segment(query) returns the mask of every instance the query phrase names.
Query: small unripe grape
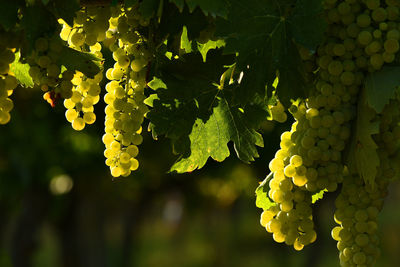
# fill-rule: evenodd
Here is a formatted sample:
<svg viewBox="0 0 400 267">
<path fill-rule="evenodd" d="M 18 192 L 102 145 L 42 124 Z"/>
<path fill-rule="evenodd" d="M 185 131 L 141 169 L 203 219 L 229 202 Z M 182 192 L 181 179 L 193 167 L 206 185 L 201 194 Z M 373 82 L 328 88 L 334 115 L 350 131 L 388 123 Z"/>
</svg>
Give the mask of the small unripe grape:
<svg viewBox="0 0 400 267">
<path fill-rule="evenodd" d="M 377 70 L 381 68 L 384 62 L 383 58 L 381 54 L 375 54 L 371 56 L 370 61 L 370 62 L 373 67 L 373 68 Z"/>
<path fill-rule="evenodd" d="M 366 0 L 365 3 L 369 9 L 374 10 L 378 8 L 379 8 L 380 4 L 380 0 Z"/>
<path fill-rule="evenodd" d="M 343 2 L 339 4 L 337 8 L 338 8 L 338 13 L 342 15 L 350 13 L 351 9 L 350 5 L 346 2 Z"/>
<path fill-rule="evenodd" d="M 387 39 L 384 44 L 385 51 L 388 53 L 394 54 L 395 53 L 399 50 L 399 44 L 398 40 L 394 39 Z"/>
<path fill-rule="evenodd" d="M 83 45 L 85 41 L 85 37 L 82 33 L 78 32 L 75 32 L 70 38 L 70 40 L 71 44 L 77 47 L 79 47 Z"/>
<path fill-rule="evenodd" d="M 332 61 L 328 66 L 328 70 L 331 75 L 335 75 L 337 76 L 341 74 L 343 70 L 343 66 L 341 62 L 339 61 Z"/>
<path fill-rule="evenodd" d="M 372 34 L 368 31 L 364 31 L 366 30 L 362 31 L 361 31 L 358 36 L 357 40 L 360 44 L 365 46 L 369 44 L 372 40 Z"/>
<path fill-rule="evenodd" d="M 391 29 L 393 30 L 389 30 L 386 35 L 387 40 L 388 39 L 392 39 L 399 40 L 400 38 L 400 32 L 396 29 Z"/>
<path fill-rule="evenodd" d="M 360 14 L 359 16 L 358 14 L 357 21 L 357 25 L 360 27 L 364 28 L 369 26 L 371 22 L 371 19 L 369 15 L 367 14 Z"/>
<path fill-rule="evenodd" d="M 72 126 L 74 130 L 79 131 L 84 129 L 85 125 L 85 123 L 83 119 L 79 117 L 75 119 L 72 122 Z"/>
<path fill-rule="evenodd" d="M 387 17 L 387 13 L 385 9 L 381 7 L 376 9 L 372 11 L 372 17 L 374 21 L 379 22 L 385 21 Z"/>
</svg>

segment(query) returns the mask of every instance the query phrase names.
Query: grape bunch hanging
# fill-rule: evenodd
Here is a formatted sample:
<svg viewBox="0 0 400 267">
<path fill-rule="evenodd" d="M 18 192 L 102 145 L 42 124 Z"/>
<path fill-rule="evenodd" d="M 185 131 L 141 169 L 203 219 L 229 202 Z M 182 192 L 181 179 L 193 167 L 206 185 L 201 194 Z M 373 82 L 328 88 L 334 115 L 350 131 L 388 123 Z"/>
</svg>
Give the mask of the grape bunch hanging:
<svg viewBox="0 0 400 267">
<path fill-rule="evenodd" d="M 332 231 L 332 236 L 338 243 L 340 266 L 372 266 L 380 254 L 378 232 L 377 218 L 387 192 L 388 183 L 395 178 L 396 158 L 399 154 L 400 123 L 399 100 L 392 99 L 379 115 L 372 108 L 362 108 L 366 77 L 371 74 L 394 62 L 399 50 L 400 29 L 399 18 L 399 2 L 391 0 L 382 1 L 376 0 L 325 0 L 324 5 L 324 16 L 328 25 L 324 41 L 315 52 L 299 47 L 302 60 L 313 67 L 308 70 L 313 77 L 313 90 L 306 98 L 292 105 L 289 110 L 295 120 L 290 130 L 281 135 L 280 148 L 269 164 L 270 171 L 268 196 L 272 202 L 271 207 L 263 211 L 260 222 L 273 237 L 276 242 L 285 243 L 299 250 L 316 240 L 317 236 L 314 227 L 312 209 L 313 204 L 312 196 L 319 192 L 332 192 L 340 188 L 340 193 L 335 202 L 336 209 L 334 219 L 338 225 Z M 351 144 L 351 136 L 358 130 L 354 125 L 362 119 L 379 123 L 379 130 L 371 137 L 377 145 L 380 165 L 374 182 L 365 181 L 360 173 L 349 169 L 346 150 Z"/>
</svg>

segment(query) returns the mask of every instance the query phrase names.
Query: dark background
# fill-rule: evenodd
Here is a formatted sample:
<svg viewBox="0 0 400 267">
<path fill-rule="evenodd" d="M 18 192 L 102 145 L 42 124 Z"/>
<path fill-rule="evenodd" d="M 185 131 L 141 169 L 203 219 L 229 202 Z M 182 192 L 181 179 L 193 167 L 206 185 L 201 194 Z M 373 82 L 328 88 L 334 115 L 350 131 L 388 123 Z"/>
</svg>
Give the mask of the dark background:
<svg viewBox="0 0 400 267">
<path fill-rule="evenodd" d="M 300 252 L 283 244 L 277 244 L 259 223 L 260 210 L 255 205 L 255 189 L 268 172 L 268 165 L 279 145 L 279 136 L 291 123 L 279 124 L 266 123 L 263 128 L 265 148 L 259 149 L 261 156 L 252 165 L 243 164 L 233 156 L 221 164 L 210 160 L 202 170 L 180 175 L 166 173 L 175 160 L 167 140 L 153 141 L 147 131 L 143 130 L 144 140 L 139 153 L 140 169 L 127 178 L 112 179 L 104 162 L 102 143 L 104 108 L 100 102 L 95 108 L 98 116 L 95 125 L 88 126 L 81 132 L 74 131 L 64 117 L 65 110 L 61 102 L 53 110 L 42 98 L 42 94 L 34 89 L 16 88 L 13 97 L 15 105 L 10 123 L 0 128 L 0 267 L 7 267 L 61 267 L 146 266 L 308 266 L 339 266 L 336 244 L 330 237 L 330 231 L 333 226 L 333 203 L 336 193 L 329 194 L 315 206 L 314 214 L 318 236 L 317 241 Z M 380 219 L 380 227 L 382 255 L 377 266 L 396 266 L 400 261 L 400 213 L 398 206 L 400 199 L 400 183 L 393 183 Z"/>
</svg>

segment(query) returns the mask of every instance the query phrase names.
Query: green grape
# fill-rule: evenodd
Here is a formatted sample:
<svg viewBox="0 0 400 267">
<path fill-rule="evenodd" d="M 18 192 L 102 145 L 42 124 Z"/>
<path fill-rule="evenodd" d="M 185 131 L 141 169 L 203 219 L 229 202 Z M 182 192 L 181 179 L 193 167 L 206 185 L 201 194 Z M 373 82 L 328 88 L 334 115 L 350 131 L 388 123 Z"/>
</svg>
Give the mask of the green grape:
<svg viewBox="0 0 400 267">
<path fill-rule="evenodd" d="M 384 43 L 384 48 L 387 53 L 394 54 L 399 50 L 399 44 L 398 40 L 394 39 L 387 39 Z"/>
<path fill-rule="evenodd" d="M 358 43 L 364 46 L 367 46 L 372 40 L 372 34 L 368 31 L 365 30 L 360 32 L 357 38 Z"/>
<path fill-rule="evenodd" d="M 357 16 L 357 25 L 360 27 L 364 28 L 368 27 L 371 23 L 371 19 L 369 15 L 367 14 L 361 14 Z M 355 35 L 354 37 L 356 37 Z"/>
<path fill-rule="evenodd" d="M 328 70 L 331 75 L 333 75 L 337 76 L 341 74 L 343 70 L 343 66 L 341 62 L 339 61 L 331 61 L 331 62 L 328 67 Z"/>
<path fill-rule="evenodd" d="M 78 131 L 83 130 L 85 126 L 85 122 L 82 118 L 78 117 L 72 121 L 72 126 L 74 130 Z"/>
<path fill-rule="evenodd" d="M 383 58 L 381 54 L 376 54 L 372 55 L 370 59 L 370 63 L 375 70 L 379 70 L 382 66 L 384 62 Z"/>
<path fill-rule="evenodd" d="M 380 8 L 374 9 L 372 13 L 372 17 L 374 21 L 379 22 L 385 21 L 387 17 L 387 13 L 385 9 L 381 7 Z"/>
<path fill-rule="evenodd" d="M 80 47 L 81 46 L 85 43 L 85 35 L 79 32 L 76 32 L 72 34 L 70 38 L 70 42 L 72 46 Z"/>
<path fill-rule="evenodd" d="M 346 50 L 345 46 L 342 44 L 336 44 L 333 49 L 333 53 L 337 56 L 343 56 L 345 54 Z"/>
<path fill-rule="evenodd" d="M 380 0 L 366 0 L 365 3 L 369 9 L 374 10 L 378 8 L 379 8 L 380 4 Z"/>
<path fill-rule="evenodd" d="M 399 17 L 399 8 L 395 6 L 388 6 L 387 8 L 386 6 L 387 18 L 390 20 L 394 21 L 398 19 Z"/>
</svg>

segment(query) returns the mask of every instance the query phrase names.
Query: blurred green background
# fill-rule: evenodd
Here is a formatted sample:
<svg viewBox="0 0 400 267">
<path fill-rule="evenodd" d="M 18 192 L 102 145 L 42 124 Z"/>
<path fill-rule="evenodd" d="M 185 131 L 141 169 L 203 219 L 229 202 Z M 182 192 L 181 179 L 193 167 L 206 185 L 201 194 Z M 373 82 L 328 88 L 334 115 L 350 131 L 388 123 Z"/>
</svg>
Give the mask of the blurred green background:
<svg viewBox="0 0 400 267">
<path fill-rule="evenodd" d="M 204 169 L 189 174 L 179 175 L 166 173 L 175 160 L 167 140 L 153 141 L 148 132 L 144 131 L 144 142 L 140 147 L 140 169 L 127 178 L 113 179 L 104 163 L 102 137 L 104 107 L 100 102 L 96 107 L 98 118 L 95 125 L 90 126 L 81 132 L 74 131 L 64 117 L 64 108 L 61 102 L 53 109 L 43 100 L 40 92 L 27 89 L 17 89 L 14 94 L 15 108 L 12 112 L 12 122 L 0 128 L 0 267 L 43 267 L 168 266 L 308 266 L 339 266 L 336 242 L 330 238 L 330 230 L 333 226 L 333 205 L 336 194 L 329 194 L 315 206 L 314 214 L 318 235 L 317 241 L 299 253 L 284 244 L 277 244 L 259 223 L 260 210 L 255 205 L 254 191 L 260 181 L 266 176 L 268 163 L 278 147 L 281 132 L 289 128 L 290 122 L 278 125 L 267 123 L 264 128 L 265 148 L 259 150 L 261 155 L 252 165 L 243 164 L 233 156 L 221 164 L 210 160 Z M 400 183 L 391 185 L 389 196 L 381 216 L 382 255 L 377 266 L 397 266 L 400 261 Z"/>
</svg>

